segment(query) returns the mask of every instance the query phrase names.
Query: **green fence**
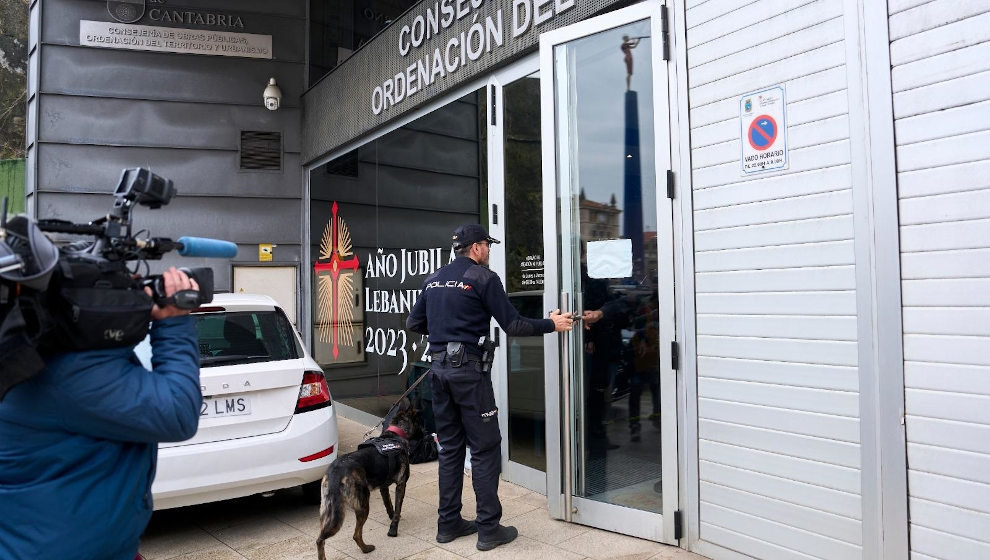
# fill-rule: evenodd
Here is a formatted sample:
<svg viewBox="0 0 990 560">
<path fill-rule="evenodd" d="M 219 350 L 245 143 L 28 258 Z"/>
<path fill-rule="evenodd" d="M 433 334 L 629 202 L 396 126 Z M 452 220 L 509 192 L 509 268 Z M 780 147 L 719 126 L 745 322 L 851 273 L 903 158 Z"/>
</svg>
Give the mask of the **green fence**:
<svg viewBox="0 0 990 560">
<path fill-rule="evenodd" d="M 4 197 L 8 197 L 8 214 L 14 214 L 24 213 L 25 208 L 25 159 L 13 159 L 11 160 L 0 160 L 0 201 Z"/>
</svg>

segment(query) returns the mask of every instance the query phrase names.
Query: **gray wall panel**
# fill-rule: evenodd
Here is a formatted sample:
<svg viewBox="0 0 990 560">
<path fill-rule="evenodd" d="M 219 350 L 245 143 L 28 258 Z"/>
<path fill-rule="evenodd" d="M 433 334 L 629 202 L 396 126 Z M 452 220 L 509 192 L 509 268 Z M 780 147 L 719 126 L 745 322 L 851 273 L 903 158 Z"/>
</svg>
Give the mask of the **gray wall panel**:
<svg viewBox="0 0 990 560">
<path fill-rule="evenodd" d="M 223 2 L 189 2 L 185 6 L 173 2 L 163 5 L 146 5 L 145 16 L 134 25 L 140 25 L 189 29 L 207 29 L 217 31 L 270 35 L 282 38 L 277 44 L 273 44 L 272 55 L 275 60 L 300 62 L 304 61 L 306 51 L 305 34 L 296 32 L 304 23 L 306 2 L 253 2 L 257 11 L 251 10 L 245 2 L 230 0 Z M 79 20 L 112 22 L 112 18 L 107 10 L 107 3 L 102 0 L 59 2 L 57 10 L 47 10 L 43 17 L 42 38 L 43 43 L 71 45 L 79 45 Z M 171 23 L 151 19 L 150 10 L 155 8 L 173 10 L 191 9 L 203 13 L 233 14 L 241 17 L 244 28 Z M 287 8 L 303 13 L 294 15 L 280 15 L 278 10 Z"/>
<path fill-rule="evenodd" d="M 274 264 L 297 264 L 300 258 L 301 228 L 300 96 L 305 84 L 306 25 L 307 1 L 275 2 L 263 0 L 171 0 L 153 7 L 241 15 L 245 28 L 205 27 L 215 30 L 272 35 L 273 60 L 139 51 L 78 46 L 80 20 L 111 21 L 105 0 L 47 0 L 32 3 L 32 21 L 38 21 L 37 48 L 30 53 L 33 100 L 38 112 L 28 123 L 31 137 L 39 139 L 29 150 L 29 180 L 28 209 L 32 215 L 43 218 L 55 217 L 86 222 L 105 214 L 113 202 L 112 192 L 123 168 L 145 166 L 175 182 L 179 194 L 166 208 L 135 210 L 135 228 L 148 228 L 153 235 L 175 238 L 190 235 L 224 239 L 237 243 L 240 251 L 235 259 L 185 259 L 173 254 L 151 267 L 158 273 L 168 264 L 213 267 L 218 290 L 230 290 L 232 263 L 258 263 L 257 243 L 277 243 Z M 281 131 L 283 139 L 282 171 L 244 172 L 239 170 L 240 130 Z M 282 109 L 272 113 L 263 108 L 262 94 L 270 76 L 276 78 L 282 91 Z M 144 18 L 137 24 L 203 30 L 194 24 L 169 24 Z"/>
<path fill-rule="evenodd" d="M 146 101 L 55 95 L 46 95 L 41 101 L 41 118 L 50 117 L 41 140 L 45 142 L 85 143 L 91 144 L 176 147 L 239 150 L 240 130 L 265 131 L 277 131 L 282 133 L 284 151 L 299 153 L 299 109 L 284 108 L 277 112 L 270 111 L 259 105 L 251 106 L 203 104 Z"/>
<path fill-rule="evenodd" d="M 298 200 L 301 196 L 301 178 L 299 155 L 287 154 L 283 162 L 285 172 L 242 172 L 237 170 L 237 154 L 231 152 L 152 148 L 81 146 L 42 143 L 40 147 L 39 189 L 50 191 L 89 192 L 111 192 L 118 182 L 122 169 L 141 166 L 148 167 L 158 174 L 173 180 L 179 193 L 235 197 L 265 197 Z M 302 208 L 298 208 L 284 218 L 298 221 Z"/>
<path fill-rule="evenodd" d="M 296 107 L 303 88 L 305 68 L 304 64 L 255 59 L 160 53 L 52 45 L 45 45 L 42 50 L 41 87 L 43 92 L 105 97 L 113 97 L 251 105 L 262 106 L 264 89 L 270 77 L 275 77 L 283 95 L 283 107 Z"/>
<path fill-rule="evenodd" d="M 168 205 L 156 210 L 140 206 L 131 215 L 136 230 L 148 228 L 153 236 L 176 238 L 187 235 L 218 238 L 246 244 L 266 243 L 293 244 L 299 237 L 299 220 L 289 220 L 284 217 L 299 214 L 299 201 L 291 199 L 224 198 L 185 197 L 178 195 Z M 54 217 L 79 222 L 87 222 L 106 214 L 113 202 L 112 194 L 87 194 L 42 192 L 38 194 L 39 214 L 43 217 Z"/>
</svg>

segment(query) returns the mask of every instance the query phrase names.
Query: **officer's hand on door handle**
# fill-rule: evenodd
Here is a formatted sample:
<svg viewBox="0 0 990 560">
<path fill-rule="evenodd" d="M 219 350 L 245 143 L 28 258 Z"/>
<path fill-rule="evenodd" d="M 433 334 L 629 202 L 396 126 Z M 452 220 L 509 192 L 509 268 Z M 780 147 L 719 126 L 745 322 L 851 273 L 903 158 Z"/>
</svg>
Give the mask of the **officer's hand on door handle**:
<svg viewBox="0 0 990 560">
<path fill-rule="evenodd" d="M 574 319 L 571 313 L 562 313 L 559 308 L 549 313 L 549 318 L 554 322 L 555 332 L 571 331 Z"/>
</svg>

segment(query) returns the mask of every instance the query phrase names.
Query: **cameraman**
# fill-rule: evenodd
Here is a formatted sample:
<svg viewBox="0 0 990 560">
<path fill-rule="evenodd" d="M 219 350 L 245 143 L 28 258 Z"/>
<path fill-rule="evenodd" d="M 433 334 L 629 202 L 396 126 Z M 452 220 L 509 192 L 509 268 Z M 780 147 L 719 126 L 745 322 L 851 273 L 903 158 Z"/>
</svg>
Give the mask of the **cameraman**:
<svg viewBox="0 0 990 560">
<path fill-rule="evenodd" d="M 46 355 L 46 367 L 34 377 L 12 388 L 0 404 L 0 543 L 0 558 L 29 560 L 55 558 L 133 560 L 137 554 L 140 537 L 152 514 L 151 486 L 155 473 L 158 441 L 182 441 L 196 434 L 201 400 L 197 335 L 194 321 L 185 310 L 169 305 L 152 307 L 150 338 L 153 351 L 153 371 L 144 369 L 130 347 Z M 199 290 L 199 286 L 183 272 L 171 267 L 163 276 L 166 297 L 182 290 Z"/>
</svg>

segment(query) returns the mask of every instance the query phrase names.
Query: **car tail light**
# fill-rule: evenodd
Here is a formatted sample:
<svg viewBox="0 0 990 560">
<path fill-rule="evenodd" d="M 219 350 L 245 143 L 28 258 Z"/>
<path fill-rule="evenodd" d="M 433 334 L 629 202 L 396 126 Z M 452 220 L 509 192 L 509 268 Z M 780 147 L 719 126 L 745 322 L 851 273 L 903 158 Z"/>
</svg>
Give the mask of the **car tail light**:
<svg viewBox="0 0 990 560">
<path fill-rule="evenodd" d="M 308 462 L 328 456 L 332 454 L 335 446 L 331 446 L 324 450 L 314 454 L 305 457 L 299 458 L 299 461 L 304 462 Z"/>
<path fill-rule="evenodd" d="M 331 402 L 330 394 L 324 374 L 318 371 L 308 371 L 304 373 L 295 412 L 296 414 L 311 411 L 330 406 Z"/>
</svg>

